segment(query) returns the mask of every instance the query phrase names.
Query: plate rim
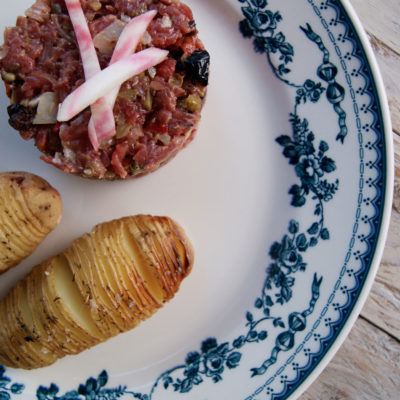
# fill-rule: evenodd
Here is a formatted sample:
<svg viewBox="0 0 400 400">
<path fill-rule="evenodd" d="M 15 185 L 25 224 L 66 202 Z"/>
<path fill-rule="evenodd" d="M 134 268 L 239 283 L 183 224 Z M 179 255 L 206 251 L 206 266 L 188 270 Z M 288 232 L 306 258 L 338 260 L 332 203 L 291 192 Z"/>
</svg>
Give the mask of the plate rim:
<svg viewBox="0 0 400 400">
<path fill-rule="evenodd" d="M 367 276 L 359 293 L 357 299 L 342 328 L 328 350 L 309 375 L 289 397 L 288 400 L 297 400 L 314 383 L 329 364 L 340 349 L 352 330 L 369 296 L 377 274 L 379 269 L 388 235 L 392 211 L 394 176 L 394 149 L 392 133 L 392 125 L 388 100 L 381 71 L 367 34 L 363 25 L 354 7 L 349 0 L 337 0 L 343 7 L 348 18 L 347 22 L 351 23 L 353 28 L 359 39 L 365 53 L 366 59 L 371 70 L 371 76 L 377 92 L 377 99 L 380 106 L 380 112 L 383 123 L 382 136 L 385 143 L 385 149 L 384 153 L 386 157 L 386 170 L 383 211 L 380 218 L 380 226 L 376 245 L 370 265 Z"/>
</svg>

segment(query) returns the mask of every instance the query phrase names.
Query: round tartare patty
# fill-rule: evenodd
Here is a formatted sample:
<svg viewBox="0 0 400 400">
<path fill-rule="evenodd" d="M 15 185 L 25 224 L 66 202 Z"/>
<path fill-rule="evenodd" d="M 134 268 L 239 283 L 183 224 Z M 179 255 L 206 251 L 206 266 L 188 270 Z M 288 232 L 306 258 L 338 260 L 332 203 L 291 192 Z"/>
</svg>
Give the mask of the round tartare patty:
<svg viewBox="0 0 400 400">
<path fill-rule="evenodd" d="M 64 0 L 37 0 L 35 4 L 27 10 L 24 17 L 18 17 L 16 26 L 5 30 L 0 62 L 1 74 L 11 101 L 8 111 L 10 124 L 26 140 L 33 139 L 36 146 L 43 154 L 42 159 L 67 173 L 100 179 L 122 179 L 139 176 L 155 170 L 172 158 L 182 148 L 193 139 L 205 99 L 208 78 L 209 56 L 198 36 L 196 25 L 190 8 L 179 0 L 80 0 L 95 46 L 102 70 L 109 65 L 113 50 L 120 31 L 129 20 L 149 10 L 156 10 L 157 14 L 151 22 L 136 51 L 151 47 L 169 50 L 168 56 L 163 62 L 132 78 L 122 85 L 113 109 L 116 127 L 116 135 L 102 143 L 96 151 L 89 140 L 88 126 L 91 115 L 89 107 L 68 122 L 56 122 L 56 111 L 59 104 L 75 89 L 85 82 L 83 66 L 73 27 Z"/>
</svg>

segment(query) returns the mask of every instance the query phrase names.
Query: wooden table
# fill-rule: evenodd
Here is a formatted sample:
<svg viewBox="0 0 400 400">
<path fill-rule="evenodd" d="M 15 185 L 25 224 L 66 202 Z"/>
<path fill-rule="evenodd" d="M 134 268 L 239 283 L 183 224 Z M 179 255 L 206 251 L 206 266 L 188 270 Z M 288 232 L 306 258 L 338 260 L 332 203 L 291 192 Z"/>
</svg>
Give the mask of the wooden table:
<svg viewBox="0 0 400 400">
<path fill-rule="evenodd" d="M 332 361 L 320 376 L 302 396 L 299 400 L 400 400 L 400 0 L 350 0 L 367 32 L 382 73 L 389 101 L 392 119 L 395 154 L 395 187 L 390 230 L 383 257 L 377 277 L 369 297 L 351 333 Z"/>
</svg>

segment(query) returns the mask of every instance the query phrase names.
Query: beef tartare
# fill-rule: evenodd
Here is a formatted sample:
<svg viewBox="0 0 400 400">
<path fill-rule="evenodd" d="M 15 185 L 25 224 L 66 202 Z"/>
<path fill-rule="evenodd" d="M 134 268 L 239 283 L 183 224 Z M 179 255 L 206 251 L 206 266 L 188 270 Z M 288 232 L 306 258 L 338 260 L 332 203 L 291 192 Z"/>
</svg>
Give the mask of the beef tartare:
<svg viewBox="0 0 400 400">
<path fill-rule="evenodd" d="M 198 36 L 196 25 L 190 8 L 179 0 L 80 0 L 101 69 L 109 66 L 116 43 L 121 32 L 131 19 L 153 10 L 154 16 L 134 51 L 138 52 L 151 47 L 168 50 L 168 56 L 164 61 L 129 79 L 121 85 L 112 110 L 115 123 L 115 134 L 94 146 L 88 131 L 92 114 L 90 106 L 68 121 L 57 121 L 57 111 L 60 105 L 71 93 L 85 82 L 85 73 L 75 31 L 64 0 L 38 0 L 25 13 L 25 17 L 18 17 L 16 26 L 5 30 L 4 43 L 0 55 L 0 71 L 12 104 L 8 107 L 9 123 L 26 140 L 33 139 L 36 146 L 43 154 L 42 159 L 67 173 L 98 179 L 122 179 L 140 176 L 155 170 L 168 161 L 194 137 L 205 99 L 208 80 L 209 56 Z"/>
</svg>

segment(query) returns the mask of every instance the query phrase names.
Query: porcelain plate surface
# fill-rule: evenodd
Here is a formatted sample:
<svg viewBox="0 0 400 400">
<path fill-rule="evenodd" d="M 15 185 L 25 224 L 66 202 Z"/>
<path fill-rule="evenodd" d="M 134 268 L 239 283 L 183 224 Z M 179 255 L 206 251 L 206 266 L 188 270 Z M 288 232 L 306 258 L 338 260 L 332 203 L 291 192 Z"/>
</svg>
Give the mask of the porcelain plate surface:
<svg viewBox="0 0 400 400">
<path fill-rule="evenodd" d="M 63 220 L 31 256 L 18 267 L 2 276 L 0 287 L 1 296 L 35 264 L 67 247 L 70 241 L 88 231 L 97 223 L 130 214 L 146 213 L 170 216 L 180 222 L 193 242 L 196 256 L 193 272 L 184 282 L 176 297 L 153 317 L 135 329 L 74 357 L 68 357 L 47 368 L 27 372 L 0 367 L 0 399 L 83 400 L 139 399 L 144 400 L 170 399 L 211 400 L 227 397 L 240 400 L 293 399 L 299 396 L 328 362 L 350 329 L 367 295 L 379 264 L 388 225 L 392 191 L 393 162 L 388 113 L 379 73 L 358 21 L 347 2 L 312 0 L 187 0 L 194 12 L 201 37 L 211 55 L 211 75 L 207 101 L 198 133 L 194 141 L 167 165 L 149 176 L 125 182 L 95 182 L 67 175 L 41 162 L 37 151 L 7 125 L 6 94 L 1 95 L 0 170 L 27 170 L 41 175 L 60 191 L 64 204 Z M 15 0 L 0 17 L 0 27 L 11 26 L 30 4 L 28 0 Z"/>
</svg>

